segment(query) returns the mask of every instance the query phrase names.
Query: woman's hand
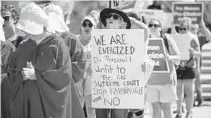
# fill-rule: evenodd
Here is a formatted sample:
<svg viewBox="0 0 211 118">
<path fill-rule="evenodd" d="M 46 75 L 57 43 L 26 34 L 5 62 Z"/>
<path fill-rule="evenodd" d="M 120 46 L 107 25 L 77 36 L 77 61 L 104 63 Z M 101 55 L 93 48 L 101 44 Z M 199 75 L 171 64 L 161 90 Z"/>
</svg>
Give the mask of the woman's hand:
<svg viewBox="0 0 211 118">
<path fill-rule="evenodd" d="M 172 60 L 171 55 L 170 55 L 166 53 L 164 53 L 164 59 L 167 60 Z"/>
<path fill-rule="evenodd" d="M 7 73 L 3 73 L 2 75 L 1 73 L 1 78 L 2 80 L 6 78 L 7 78 Z"/>
<path fill-rule="evenodd" d="M 181 67 L 185 67 L 186 66 L 184 61 L 181 61 L 180 66 Z"/>
<path fill-rule="evenodd" d="M 201 53 L 200 52 L 196 52 L 193 48 L 189 48 L 189 49 L 190 54 L 194 54 L 192 55 L 198 58 L 201 57 Z"/>
<path fill-rule="evenodd" d="M 34 67 L 31 62 L 27 62 L 27 67 L 25 68 L 23 68 L 22 72 L 24 80 L 24 81 L 27 80 L 36 80 L 35 70 Z"/>
</svg>

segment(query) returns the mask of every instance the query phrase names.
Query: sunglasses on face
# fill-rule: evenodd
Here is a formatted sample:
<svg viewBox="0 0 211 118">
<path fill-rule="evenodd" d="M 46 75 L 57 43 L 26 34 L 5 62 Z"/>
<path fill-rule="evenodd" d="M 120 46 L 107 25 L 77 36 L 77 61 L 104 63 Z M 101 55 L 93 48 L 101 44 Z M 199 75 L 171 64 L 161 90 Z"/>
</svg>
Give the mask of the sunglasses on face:
<svg viewBox="0 0 211 118">
<path fill-rule="evenodd" d="M 111 13 L 107 15 L 106 14 L 106 18 L 110 19 L 112 16 L 114 20 L 118 20 L 120 17 L 121 16 L 115 13 Z"/>
<path fill-rule="evenodd" d="M 186 28 L 179 28 L 179 31 L 183 31 L 181 30 L 185 31 L 188 29 Z"/>
<path fill-rule="evenodd" d="M 10 16 L 6 16 L 2 18 L 5 19 L 3 20 L 8 22 L 10 20 Z"/>
<path fill-rule="evenodd" d="M 82 26 L 85 27 L 89 26 L 90 28 L 93 27 L 93 24 L 89 23 L 83 23 Z"/>
<path fill-rule="evenodd" d="M 157 24 L 149 24 L 148 27 L 150 28 L 154 27 L 155 28 L 157 28 L 161 26 Z"/>
</svg>

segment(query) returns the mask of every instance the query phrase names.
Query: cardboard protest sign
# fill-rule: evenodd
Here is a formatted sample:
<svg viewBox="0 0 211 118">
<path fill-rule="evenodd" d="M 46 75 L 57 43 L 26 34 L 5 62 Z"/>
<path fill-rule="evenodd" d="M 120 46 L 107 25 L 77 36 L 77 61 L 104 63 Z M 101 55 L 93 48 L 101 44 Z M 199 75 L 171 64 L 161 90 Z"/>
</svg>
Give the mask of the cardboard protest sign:
<svg viewBox="0 0 211 118">
<path fill-rule="evenodd" d="M 151 58 L 154 62 L 154 66 L 153 73 L 168 73 L 169 71 L 169 66 L 167 60 L 164 59 L 164 54 L 166 51 L 164 47 L 165 46 L 162 38 L 150 38 L 149 40 L 147 52 L 149 58 Z"/>
<path fill-rule="evenodd" d="M 142 71 L 141 65 L 144 63 L 145 52 L 144 39 L 144 30 L 136 29 L 129 29 L 131 30 L 121 29 L 118 30 L 114 29 L 97 29 L 92 31 L 92 42 L 91 40 L 92 50 L 91 54 L 92 56 L 92 68 L 93 72 L 92 81 L 92 104 L 93 108 L 103 108 L 126 109 L 137 109 L 144 108 L 144 97 L 145 75 Z"/>
<path fill-rule="evenodd" d="M 184 60 L 189 60 L 190 58 L 190 54 L 189 50 L 191 42 L 191 37 L 189 35 L 185 34 L 169 34 L 170 37 L 176 42 L 180 52 L 181 59 Z"/>
<path fill-rule="evenodd" d="M 174 17 L 174 24 L 179 24 L 179 23 L 181 19 L 181 18 L 185 17 L 189 17 L 192 21 L 193 24 L 198 24 L 200 23 L 202 18 L 203 18 L 203 4 L 201 3 L 187 3 L 175 2 L 177 3 L 173 3 L 172 9 Z"/>
</svg>

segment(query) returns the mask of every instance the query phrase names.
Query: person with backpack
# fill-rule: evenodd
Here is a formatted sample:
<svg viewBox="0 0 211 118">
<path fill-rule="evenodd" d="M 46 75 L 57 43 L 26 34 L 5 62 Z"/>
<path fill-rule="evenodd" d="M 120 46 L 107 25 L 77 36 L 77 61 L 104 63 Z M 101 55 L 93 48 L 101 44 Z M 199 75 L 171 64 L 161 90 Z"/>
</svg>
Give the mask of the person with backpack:
<svg viewBox="0 0 211 118">
<path fill-rule="evenodd" d="M 171 103 L 177 99 L 176 88 L 177 81 L 175 65 L 179 65 L 180 61 L 180 54 L 179 50 L 175 41 L 166 34 L 162 34 L 162 26 L 160 21 L 156 19 L 151 19 L 148 24 L 148 25 L 150 32 L 150 38 L 161 38 L 164 40 L 165 44 L 164 49 L 165 47 L 166 52 L 164 54 L 164 58 L 167 62 L 169 66 L 169 72 L 167 73 L 152 73 L 146 85 L 146 102 L 151 103 L 153 111 L 152 114 L 152 118 L 160 118 L 162 117 L 161 112 L 163 112 L 164 116 L 164 118 L 173 118 L 172 113 L 171 107 Z"/>
</svg>

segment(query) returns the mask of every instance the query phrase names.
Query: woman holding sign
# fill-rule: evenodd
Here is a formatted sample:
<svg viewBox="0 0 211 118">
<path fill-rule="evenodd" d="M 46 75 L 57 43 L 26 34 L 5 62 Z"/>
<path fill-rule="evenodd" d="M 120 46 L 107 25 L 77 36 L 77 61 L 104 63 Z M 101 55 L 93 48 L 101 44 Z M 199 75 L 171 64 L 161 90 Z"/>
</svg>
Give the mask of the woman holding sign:
<svg viewBox="0 0 211 118">
<path fill-rule="evenodd" d="M 114 9 L 108 8 L 103 9 L 100 13 L 100 19 L 102 23 L 106 29 L 130 29 L 131 25 L 130 19 L 129 18 L 124 12 Z M 112 109 L 111 112 L 112 118 L 127 118 L 128 113 L 128 109 Z M 109 114 L 110 110 L 108 109 L 96 109 L 96 118 L 109 118 Z"/>
<path fill-rule="evenodd" d="M 166 59 L 169 66 L 169 72 L 163 73 L 152 73 L 146 86 L 146 101 L 152 104 L 153 112 L 153 118 L 161 118 L 161 112 L 162 110 L 164 114 L 164 118 L 172 118 L 171 103 L 176 100 L 177 96 L 176 95 L 176 74 L 175 65 L 179 65 L 180 60 L 179 51 L 179 50 L 176 43 L 167 35 L 163 35 L 162 32 L 162 27 L 160 21 L 155 19 L 151 19 L 153 20 L 150 20 L 148 26 L 150 30 L 151 34 L 150 37 L 153 38 L 163 38 L 163 39 L 165 43 L 164 49 L 165 47 L 166 52 L 164 51 L 165 56 L 164 57 L 165 61 Z"/>
<path fill-rule="evenodd" d="M 100 14 L 100 19 L 102 23 L 106 30 L 107 29 L 130 29 L 131 27 L 131 21 L 129 17 L 123 12 L 118 10 L 109 8 L 106 8 L 102 10 Z M 96 109 L 96 117 L 99 118 L 110 118 L 109 113 L 110 115 L 109 111 L 110 113 L 111 111 L 111 118 L 127 118 L 128 112 L 130 110 L 126 109 Z M 143 64 L 142 71 L 145 71 L 145 67 Z"/>
<path fill-rule="evenodd" d="M 200 46 L 196 35 L 192 34 L 189 29 L 191 24 L 191 20 L 188 18 L 184 18 L 181 22 L 178 29 L 180 34 L 186 34 L 190 36 L 191 38 L 191 44 L 189 45 L 190 49 L 189 48 L 190 53 L 190 57 L 189 60 L 183 60 L 179 66 L 179 67 L 177 70 L 177 75 L 178 81 L 177 88 L 178 104 L 177 102 L 178 107 L 177 111 L 178 113 L 176 117 L 177 118 L 181 118 L 182 114 L 182 103 L 184 94 L 185 94 L 185 98 L 186 106 L 187 111 L 186 118 L 192 118 L 192 111 L 194 99 L 194 84 L 196 72 L 195 70 L 197 66 L 199 66 L 200 65 L 196 63 L 197 58 L 200 57 Z"/>
</svg>

